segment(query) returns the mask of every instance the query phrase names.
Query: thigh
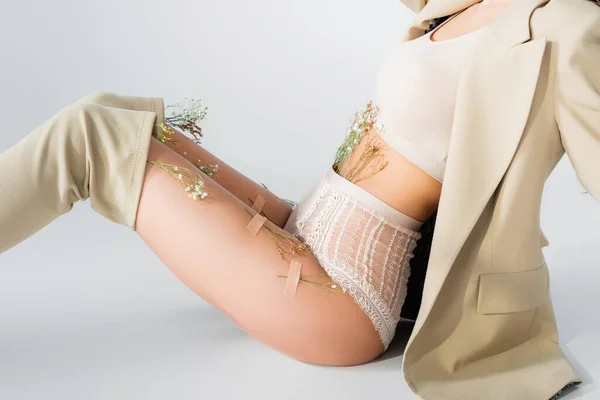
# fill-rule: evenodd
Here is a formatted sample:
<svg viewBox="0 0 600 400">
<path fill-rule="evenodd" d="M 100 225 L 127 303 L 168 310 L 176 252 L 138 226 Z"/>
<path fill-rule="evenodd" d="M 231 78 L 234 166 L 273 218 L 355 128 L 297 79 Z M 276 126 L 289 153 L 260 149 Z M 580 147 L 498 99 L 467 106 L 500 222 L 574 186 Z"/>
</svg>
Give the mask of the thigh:
<svg viewBox="0 0 600 400">
<path fill-rule="evenodd" d="M 159 166 L 148 162 L 136 222 L 136 231 L 155 253 L 185 285 L 228 316 L 238 326 L 250 335 L 274 349 L 295 359 L 318 364 L 335 365 L 351 365 L 364 363 L 378 356 L 383 350 L 378 334 L 370 320 L 348 293 L 335 292 L 299 282 L 294 296 L 286 294 L 285 289 L 292 260 L 302 263 L 300 279 L 325 284 L 331 281 L 308 249 L 280 253 L 276 238 L 294 238 L 267 219 L 259 231 L 253 232 L 247 228 L 256 212 L 250 207 L 205 174 L 199 171 L 205 183 L 206 198 L 191 199 L 176 179 Z M 153 137 L 148 160 L 192 169 L 194 165 Z"/>
<path fill-rule="evenodd" d="M 166 141 L 165 144 L 175 151 L 189 160 L 196 165 L 218 165 L 218 169 L 215 173 L 210 175 L 212 179 L 243 202 L 252 206 L 257 200 L 259 195 L 263 198 L 257 201 L 265 204 L 262 207 L 263 215 L 278 226 L 282 228 L 292 212 L 292 208 L 289 203 L 277 196 L 268 189 L 252 180 L 213 154 L 201 145 L 182 133 L 175 127 L 167 125 L 174 133 L 168 136 L 170 140 Z"/>
<path fill-rule="evenodd" d="M 203 147 L 179 131 L 176 127 L 164 122 L 164 100 L 160 97 L 125 96 L 110 92 L 102 92 L 98 91 L 87 94 L 76 101 L 79 102 L 89 102 L 111 107 L 138 110 L 152 111 L 157 113 L 157 123 L 166 125 L 174 133 L 171 135 L 164 133 L 168 140 L 164 143 L 185 158 L 189 160 L 195 165 L 219 165 L 218 171 L 211 177 L 223 187 L 246 204 L 253 205 L 258 201 L 264 215 L 277 225 L 283 227 L 292 211 L 291 205 L 271 192 L 263 186 L 256 183 L 218 158 Z M 158 131 L 162 129 L 157 127 Z"/>
</svg>

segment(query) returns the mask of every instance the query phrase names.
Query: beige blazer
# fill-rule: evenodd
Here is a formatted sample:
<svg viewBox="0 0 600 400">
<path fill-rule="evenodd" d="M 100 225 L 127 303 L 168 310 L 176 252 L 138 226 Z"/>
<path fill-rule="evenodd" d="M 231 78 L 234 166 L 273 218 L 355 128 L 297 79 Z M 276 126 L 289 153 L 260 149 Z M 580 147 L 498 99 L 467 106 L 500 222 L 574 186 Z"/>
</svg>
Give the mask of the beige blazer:
<svg viewBox="0 0 600 400">
<path fill-rule="evenodd" d="M 446 168 L 419 313 L 404 353 L 402 368 L 405 380 L 418 398 L 429 400 L 547 400 L 570 382 L 583 382 L 561 349 L 549 286 L 549 269 L 541 248 L 549 243 L 540 228 L 540 204 L 545 180 L 566 152 L 582 185 L 596 200 L 600 201 L 600 7 L 591 0 L 514 0 L 482 33 L 476 44 L 475 55 L 460 77 L 455 114 Z M 401 42 L 422 36 L 431 19 L 458 12 L 480 0 L 400 0 L 417 13 Z"/>
</svg>

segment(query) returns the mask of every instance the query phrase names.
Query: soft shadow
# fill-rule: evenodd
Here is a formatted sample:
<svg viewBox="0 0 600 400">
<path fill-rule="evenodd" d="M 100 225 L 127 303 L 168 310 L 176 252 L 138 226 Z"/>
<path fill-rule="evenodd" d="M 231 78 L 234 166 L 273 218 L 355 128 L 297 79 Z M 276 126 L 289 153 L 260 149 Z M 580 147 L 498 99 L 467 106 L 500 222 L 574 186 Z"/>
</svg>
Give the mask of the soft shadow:
<svg viewBox="0 0 600 400">
<path fill-rule="evenodd" d="M 395 335 L 387 350 L 383 354 L 366 364 L 371 364 L 389 360 L 403 355 L 406 345 L 414 327 L 415 321 L 408 319 L 401 318 L 397 326 Z"/>
<path fill-rule="evenodd" d="M 395 335 L 386 352 L 383 353 L 378 359 L 378 360 L 382 361 L 401 356 L 403 355 L 406 347 L 406 345 L 414 327 L 415 321 L 408 319 L 401 318 L 397 326 Z"/>
</svg>

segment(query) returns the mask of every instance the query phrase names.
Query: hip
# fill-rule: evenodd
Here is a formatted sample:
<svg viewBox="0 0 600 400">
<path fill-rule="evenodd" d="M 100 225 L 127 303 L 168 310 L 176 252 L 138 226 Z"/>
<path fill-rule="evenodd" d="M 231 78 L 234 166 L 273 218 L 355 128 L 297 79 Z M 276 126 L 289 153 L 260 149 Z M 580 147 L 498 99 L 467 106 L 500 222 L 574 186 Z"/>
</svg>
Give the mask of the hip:
<svg viewBox="0 0 600 400">
<path fill-rule="evenodd" d="M 407 291 L 407 283 L 410 273 L 409 263 L 417 241 L 421 236 L 419 229 L 423 223 L 395 209 L 373 195 L 337 174 L 333 169 L 329 169 L 299 201 L 283 228 L 305 243 L 327 274 L 352 296 L 370 318 L 378 332 L 385 350 L 393 338 Z"/>
</svg>

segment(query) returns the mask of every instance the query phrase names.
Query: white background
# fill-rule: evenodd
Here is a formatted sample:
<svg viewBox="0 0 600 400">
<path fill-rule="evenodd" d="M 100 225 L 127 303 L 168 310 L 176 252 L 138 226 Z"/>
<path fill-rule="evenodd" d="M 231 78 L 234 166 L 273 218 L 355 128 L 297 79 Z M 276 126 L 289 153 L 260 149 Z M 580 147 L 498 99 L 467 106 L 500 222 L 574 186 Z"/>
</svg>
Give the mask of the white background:
<svg viewBox="0 0 600 400">
<path fill-rule="evenodd" d="M 91 91 L 108 91 L 127 95 L 162 96 L 169 105 L 187 96 L 201 99 L 209 111 L 204 125 L 204 146 L 226 162 L 284 198 L 298 199 L 331 163 L 354 112 L 374 96 L 376 74 L 383 59 L 399 41 L 414 14 L 397 0 L 374 1 L 338 0 L 271 1 L 267 0 L 71 1 L 0 0 L 0 101 L 1 109 L 0 152 L 8 148 L 63 107 Z M 85 201 L 25 241 L 0 256 L 0 399 L 39 399 L 295 399 L 414 399 L 401 374 L 401 353 L 411 325 L 401 326 L 388 354 L 370 364 L 344 368 L 314 366 L 294 361 L 257 342 L 180 283 L 134 233 L 97 215 Z M 563 348 L 586 383 L 564 399 L 593 398 L 600 372 L 600 204 L 584 191 L 565 155 L 547 182 L 542 205 L 542 227 L 551 243 L 544 251 L 551 271 L 551 290 Z"/>
</svg>

